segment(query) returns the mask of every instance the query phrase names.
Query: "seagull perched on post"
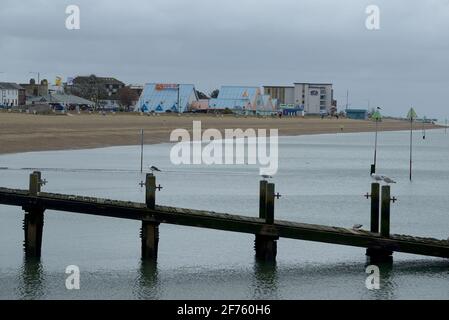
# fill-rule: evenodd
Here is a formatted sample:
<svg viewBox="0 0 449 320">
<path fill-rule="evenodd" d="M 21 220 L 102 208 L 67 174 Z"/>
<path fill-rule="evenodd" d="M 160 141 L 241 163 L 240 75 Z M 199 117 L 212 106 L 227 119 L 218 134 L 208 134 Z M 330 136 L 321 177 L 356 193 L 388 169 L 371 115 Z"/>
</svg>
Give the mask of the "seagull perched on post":
<svg viewBox="0 0 449 320">
<path fill-rule="evenodd" d="M 262 176 L 263 180 L 272 179 L 273 177 L 269 175 L 262 175 L 261 178 Z"/>
<path fill-rule="evenodd" d="M 160 172 L 162 171 L 158 168 L 154 166 L 151 166 L 150 169 L 152 173 L 156 172 Z"/>
<path fill-rule="evenodd" d="M 355 230 L 359 230 L 364 226 L 361 224 L 355 224 L 352 229 Z"/>
<path fill-rule="evenodd" d="M 385 182 L 387 184 L 394 184 L 397 182 L 388 177 L 383 175 L 373 174 L 371 176 L 373 180 L 380 182 Z"/>
</svg>

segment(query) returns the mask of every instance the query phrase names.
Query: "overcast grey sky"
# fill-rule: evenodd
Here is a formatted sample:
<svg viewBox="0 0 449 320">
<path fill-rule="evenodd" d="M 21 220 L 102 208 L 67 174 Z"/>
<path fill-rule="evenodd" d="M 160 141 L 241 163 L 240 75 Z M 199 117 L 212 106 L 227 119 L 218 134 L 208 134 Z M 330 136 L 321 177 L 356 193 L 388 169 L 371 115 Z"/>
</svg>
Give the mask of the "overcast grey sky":
<svg viewBox="0 0 449 320">
<path fill-rule="evenodd" d="M 389 115 L 405 115 L 411 105 L 415 105 L 419 115 L 444 118 L 449 115 L 449 0 L 347 0 L 343 1 L 327 0 L 128 0 L 124 1 L 98 0 L 0 0 L 0 73 L 0 81 L 28 82 L 32 71 L 41 71 L 41 77 L 53 82 L 56 75 L 63 77 L 92 74 L 115 77 L 127 83 L 166 82 L 194 83 L 198 89 L 207 92 L 221 85 L 288 85 L 294 82 L 333 82 L 340 109 L 346 104 L 346 90 L 350 89 L 350 103 L 352 107 L 366 107 L 369 99 L 372 106 L 381 105 Z M 66 7 L 73 4 L 79 6 L 81 11 L 81 29 L 69 31 L 65 27 Z M 370 31 L 365 28 L 366 6 L 374 3 L 380 7 L 380 30 Z"/>
</svg>

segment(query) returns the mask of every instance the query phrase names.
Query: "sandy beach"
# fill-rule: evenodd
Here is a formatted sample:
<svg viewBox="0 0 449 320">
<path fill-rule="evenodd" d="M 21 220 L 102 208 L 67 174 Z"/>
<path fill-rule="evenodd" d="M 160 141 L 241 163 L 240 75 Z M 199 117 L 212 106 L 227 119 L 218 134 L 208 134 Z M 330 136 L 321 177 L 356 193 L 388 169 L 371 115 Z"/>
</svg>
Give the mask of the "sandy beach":
<svg viewBox="0 0 449 320">
<path fill-rule="evenodd" d="M 267 129 L 274 128 L 280 129 L 278 134 L 292 136 L 314 134 L 347 132 L 370 132 L 375 130 L 375 122 L 343 119 L 297 118 L 266 118 L 225 116 L 221 117 L 206 115 L 185 115 L 181 116 L 171 115 L 150 116 L 135 114 L 109 114 L 104 116 L 97 114 L 49 115 L 36 115 L 21 113 L 12 113 L 0 112 L 0 154 L 50 150 L 81 149 L 126 145 L 136 145 L 140 143 L 140 130 L 145 129 L 145 144 L 169 142 L 171 131 L 178 128 L 192 129 L 192 120 L 202 120 L 202 129 L 215 128 L 219 130 L 241 128 Z M 407 121 L 391 120 L 384 120 L 379 126 L 379 130 L 386 131 L 409 130 L 411 124 Z M 425 124 L 428 129 L 439 128 L 435 125 Z M 415 125 L 417 129 L 422 128 L 421 124 Z"/>
</svg>

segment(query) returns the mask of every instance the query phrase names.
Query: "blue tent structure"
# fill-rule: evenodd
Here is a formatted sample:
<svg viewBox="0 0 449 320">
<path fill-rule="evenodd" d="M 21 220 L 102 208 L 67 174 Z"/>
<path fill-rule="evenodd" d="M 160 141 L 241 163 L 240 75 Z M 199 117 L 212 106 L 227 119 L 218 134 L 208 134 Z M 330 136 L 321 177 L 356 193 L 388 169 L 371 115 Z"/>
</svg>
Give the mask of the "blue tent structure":
<svg viewBox="0 0 449 320">
<path fill-rule="evenodd" d="M 135 108 L 135 111 L 148 112 L 155 112 L 159 113 L 166 112 L 184 112 L 189 111 L 191 103 L 198 100 L 198 98 L 194 85 L 190 84 L 182 84 L 178 85 L 162 84 L 151 83 L 145 85 L 144 89 Z M 179 104 L 180 108 L 178 108 L 178 98 L 179 100 Z"/>
<path fill-rule="evenodd" d="M 227 109 L 235 111 L 244 110 L 247 112 L 255 112 L 255 107 L 253 111 L 252 105 L 253 106 L 260 102 L 261 106 L 264 102 L 260 101 L 257 101 L 258 96 L 261 100 L 260 94 L 260 90 L 258 87 L 244 86 L 222 86 L 216 99 L 210 99 L 209 104 L 209 108 L 212 110 L 223 110 Z"/>
</svg>

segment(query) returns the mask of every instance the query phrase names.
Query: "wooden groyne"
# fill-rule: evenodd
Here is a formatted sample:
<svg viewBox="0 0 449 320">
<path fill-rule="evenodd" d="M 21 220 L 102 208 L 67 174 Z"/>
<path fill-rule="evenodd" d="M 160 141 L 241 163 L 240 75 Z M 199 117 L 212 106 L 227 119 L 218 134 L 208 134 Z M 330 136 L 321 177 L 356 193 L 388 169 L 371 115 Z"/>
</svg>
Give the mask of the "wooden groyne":
<svg viewBox="0 0 449 320">
<path fill-rule="evenodd" d="M 29 257 L 40 257 L 41 251 L 44 220 L 44 211 L 49 210 L 135 220 L 141 221 L 142 257 L 146 259 L 157 259 L 159 237 L 159 225 L 162 223 L 235 232 L 251 234 L 255 234 L 255 249 L 257 258 L 263 260 L 275 260 L 277 251 L 277 239 L 286 238 L 366 248 L 366 254 L 371 260 L 382 261 L 391 261 L 393 252 L 399 252 L 445 258 L 449 258 L 449 241 L 427 238 L 390 234 L 390 203 L 396 199 L 390 199 L 390 186 L 380 186 L 376 183 L 372 184 L 371 194 L 367 194 L 367 198 L 371 198 L 371 225 L 369 231 L 277 220 L 274 215 L 275 202 L 279 195 L 275 193 L 275 185 L 266 181 L 260 181 L 260 199 L 258 216 L 252 217 L 206 211 L 156 205 L 156 191 L 161 187 L 156 185 L 156 177 L 150 173 L 146 177 L 146 203 L 140 203 L 70 195 L 41 192 L 43 182 L 40 171 L 30 174 L 30 190 L 0 188 L 0 205 L 21 206 L 25 212 L 24 226 L 25 236 L 25 254 Z"/>
</svg>

